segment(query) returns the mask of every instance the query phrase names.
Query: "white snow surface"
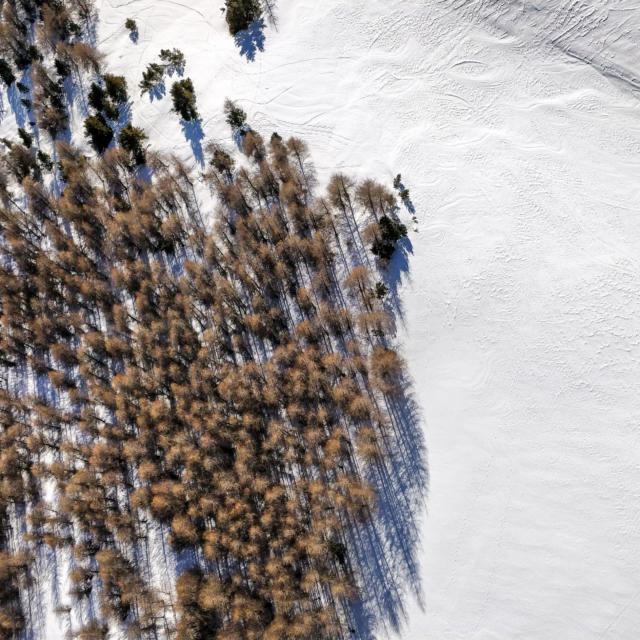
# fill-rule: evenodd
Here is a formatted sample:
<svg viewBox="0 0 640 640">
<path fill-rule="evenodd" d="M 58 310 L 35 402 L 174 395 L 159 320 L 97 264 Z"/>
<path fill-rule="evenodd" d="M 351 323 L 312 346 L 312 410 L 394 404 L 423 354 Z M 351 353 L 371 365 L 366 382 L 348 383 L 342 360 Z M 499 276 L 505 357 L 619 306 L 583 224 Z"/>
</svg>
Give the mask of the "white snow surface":
<svg viewBox="0 0 640 640">
<path fill-rule="evenodd" d="M 414 381 L 415 398 L 421 409 L 429 477 L 424 511 L 418 514 L 418 572 L 407 586 L 398 626 L 379 621 L 375 636 L 419 640 L 480 639 L 605 640 L 637 638 L 640 618 L 640 10 L 639 0 L 323 0 L 278 0 L 276 25 L 266 27 L 264 49 L 247 61 L 227 33 L 219 0 L 99 0 L 98 43 L 110 72 L 125 74 L 134 97 L 133 123 L 145 128 L 155 148 L 175 152 L 198 165 L 176 115 L 170 112 L 170 80 L 163 100 L 140 97 L 136 88 L 146 63 L 156 60 L 161 48 L 180 47 L 196 89 L 204 139 L 232 143 L 221 107 L 228 96 L 245 108 L 252 126 L 263 134 L 297 135 L 309 143 L 321 183 L 335 170 L 388 182 L 400 171 L 418 213 L 415 226 L 405 210 L 412 248 L 405 268 L 391 266 L 400 281 L 400 341 Z M 141 39 L 132 44 L 123 25 L 127 16 L 137 19 Z M 74 141 L 82 140 L 80 121 L 75 121 Z"/>
</svg>

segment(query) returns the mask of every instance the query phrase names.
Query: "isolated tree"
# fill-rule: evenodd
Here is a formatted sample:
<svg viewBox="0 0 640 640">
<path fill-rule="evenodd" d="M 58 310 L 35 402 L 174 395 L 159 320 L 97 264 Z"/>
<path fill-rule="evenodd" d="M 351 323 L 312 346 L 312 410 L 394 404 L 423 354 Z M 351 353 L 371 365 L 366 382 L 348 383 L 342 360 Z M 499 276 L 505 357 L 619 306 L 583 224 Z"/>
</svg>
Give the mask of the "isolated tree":
<svg viewBox="0 0 640 640">
<path fill-rule="evenodd" d="M 247 29 L 252 22 L 260 17 L 261 13 L 261 7 L 258 0 L 226 0 L 226 19 L 231 35 L 235 35 L 240 31 Z"/>
<path fill-rule="evenodd" d="M 104 56 L 89 44 L 82 42 L 76 42 L 70 47 L 69 51 L 72 59 L 77 66 L 88 72 L 98 73 Z"/>
<path fill-rule="evenodd" d="M 233 130 L 238 130 L 243 128 L 246 123 L 246 113 L 232 101 L 226 98 L 224 105 L 224 112 L 226 117 L 226 121 Z"/>
<path fill-rule="evenodd" d="M 77 16 L 83 21 L 88 20 L 91 16 L 95 9 L 94 0 L 68 0 L 71 7 Z"/>
<path fill-rule="evenodd" d="M 210 145 L 208 151 L 212 153 L 210 164 L 220 173 L 224 175 L 227 179 L 231 179 L 233 170 L 236 163 L 228 152 L 216 145 Z"/>
<path fill-rule="evenodd" d="M 181 75 L 184 71 L 184 68 L 186 63 L 184 54 L 179 49 L 175 48 L 171 50 L 167 49 L 162 49 L 159 55 L 160 59 L 166 67 L 169 74 L 176 72 Z"/>
<path fill-rule="evenodd" d="M 189 77 L 183 80 L 175 82 L 171 89 L 171 93 L 173 104 L 173 110 L 181 116 L 183 120 L 188 121 L 197 120 L 198 114 L 196 107 L 196 98 L 193 83 Z"/>
<path fill-rule="evenodd" d="M 142 79 L 139 85 L 142 94 L 146 91 L 154 91 L 164 79 L 165 68 L 163 65 L 156 63 L 149 63 L 146 69 L 143 73 Z"/>
<path fill-rule="evenodd" d="M 42 46 L 48 47 L 53 52 L 58 41 L 67 39 L 70 35 L 71 21 L 71 17 L 65 5 L 61 4 L 54 5 L 48 4 L 43 4 L 41 11 L 41 17 L 42 23 L 39 27 L 38 36 Z"/>
<path fill-rule="evenodd" d="M 59 77 L 63 79 L 69 76 L 71 72 L 71 68 L 69 64 L 63 60 L 59 58 L 55 58 L 54 62 L 54 66 Z"/>
<path fill-rule="evenodd" d="M 105 640 L 108 635 L 108 625 L 99 623 L 96 619 L 92 619 L 77 631 L 77 636 L 79 640 Z"/>
</svg>

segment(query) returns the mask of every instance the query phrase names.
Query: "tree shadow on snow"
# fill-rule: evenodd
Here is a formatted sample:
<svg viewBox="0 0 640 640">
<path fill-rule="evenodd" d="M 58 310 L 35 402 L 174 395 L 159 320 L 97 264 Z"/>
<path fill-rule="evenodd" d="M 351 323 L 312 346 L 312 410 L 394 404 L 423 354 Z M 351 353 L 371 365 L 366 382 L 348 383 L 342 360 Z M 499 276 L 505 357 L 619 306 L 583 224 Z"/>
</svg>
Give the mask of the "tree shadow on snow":
<svg viewBox="0 0 640 640">
<path fill-rule="evenodd" d="M 112 121 L 111 126 L 114 132 L 114 140 L 117 140 L 120 133 L 125 126 L 131 122 L 132 114 L 132 102 L 128 102 L 118 106 L 118 118 L 116 121 Z"/>
<path fill-rule="evenodd" d="M 407 593 L 411 593 L 422 609 L 423 599 L 418 559 L 419 537 L 418 519 L 424 511 L 427 497 L 429 478 L 421 415 L 412 394 L 411 383 L 407 378 L 396 398 L 386 398 L 386 406 L 391 422 L 384 446 L 384 458 L 369 467 L 363 475 L 377 493 L 377 509 L 371 522 L 353 526 L 350 549 L 362 581 L 360 598 L 350 606 L 350 623 L 353 637 L 359 640 L 370 640 L 376 632 L 400 632 L 406 620 L 405 600 Z"/>
<path fill-rule="evenodd" d="M 264 45 L 265 39 L 264 32 L 265 24 L 263 18 L 252 22 L 247 29 L 239 32 L 235 36 L 235 41 L 240 50 L 240 55 L 246 57 L 248 61 L 254 61 L 257 50 L 264 51 Z"/>
<path fill-rule="evenodd" d="M 399 288 L 403 281 L 409 278 L 409 258 L 413 253 L 413 246 L 411 241 L 407 236 L 398 242 L 394 253 L 386 268 L 382 271 L 383 281 L 388 288 L 388 292 L 386 300 L 386 304 L 391 306 L 392 312 L 392 320 L 404 322 L 404 310 L 401 298 L 399 294 Z"/>
<path fill-rule="evenodd" d="M 204 156 L 201 142 L 204 137 L 202 126 L 202 119 L 197 119 L 199 120 L 189 121 L 181 120 L 180 123 L 182 127 L 185 137 L 190 143 L 196 161 L 202 166 L 204 166 Z"/>
<path fill-rule="evenodd" d="M 16 122 L 19 127 L 24 129 L 26 125 L 26 119 L 28 115 L 27 108 L 22 104 L 21 99 L 24 97 L 18 90 L 14 82 L 7 90 L 7 98 L 12 111 L 14 114 Z"/>
<path fill-rule="evenodd" d="M 166 94 L 166 86 L 164 80 L 160 82 L 147 92 L 152 103 L 154 99 L 158 100 L 162 100 Z"/>
<path fill-rule="evenodd" d="M 401 200 L 411 215 L 415 217 L 416 213 L 416 210 L 412 202 L 411 198 L 408 196 Z M 400 193 L 406 189 L 405 184 L 401 181 L 399 181 L 396 188 Z"/>
<path fill-rule="evenodd" d="M 382 445 L 383 454 L 380 460 L 367 466 L 362 471 L 363 476 L 375 490 L 377 497 L 376 510 L 369 522 L 352 524 L 349 548 L 356 572 L 360 577 L 360 597 L 346 608 L 352 638 L 356 640 L 369 640 L 376 634 L 401 631 L 406 619 L 405 599 L 410 592 L 422 608 L 423 600 L 418 560 L 419 540 L 418 520 L 425 511 L 429 482 L 427 455 L 423 432 L 423 419 L 413 396 L 413 383 L 405 373 L 396 394 L 384 396 L 384 404 L 390 423 L 386 430 Z M 414 253 L 410 238 L 403 238 L 397 245 L 393 256 L 387 266 L 380 269 L 380 275 L 389 290 L 385 304 L 395 324 L 404 315 L 399 292 L 400 286 L 410 275 L 409 255 Z M 350 225 L 349 230 L 355 255 L 350 258 L 369 261 L 368 252 L 356 226 Z M 395 346 L 392 337 L 388 342 L 389 346 Z"/>
</svg>

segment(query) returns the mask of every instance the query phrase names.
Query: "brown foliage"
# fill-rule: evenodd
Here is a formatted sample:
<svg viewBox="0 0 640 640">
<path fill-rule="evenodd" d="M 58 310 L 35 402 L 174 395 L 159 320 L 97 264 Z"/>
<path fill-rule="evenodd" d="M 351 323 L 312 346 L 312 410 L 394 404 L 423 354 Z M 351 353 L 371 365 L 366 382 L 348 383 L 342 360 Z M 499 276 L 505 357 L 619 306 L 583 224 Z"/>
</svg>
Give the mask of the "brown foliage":
<svg viewBox="0 0 640 640">
<path fill-rule="evenodd" d="M 57 504 L 31 510 L 29 542 L 72 547 L 78 565 L 70 575 L 77 598 L 96 591 L 104 616 L 127 626 L 131 635 L 150 636 L 161 619 L 162 603 L 133 564 L 145 551 L 146 522 L 157 523 L 175 549 L 191 548 L 207 570 L 189 569 L 176 581 L 177 640 L 314 638 L 325 640 L 345 634 L 341 609 L 355 593 L 348 522 L 370 516 L 376 496 L 359 474 L 360 465 L 380 461 L 385 449 L 380 426 L 387 421 L 380 395 L 398 392 L 403 364 L 393 350 L 378 343 L 392 331 L 392 322 L 372 293 L 373 274 L 347 249 L 358 206 L 377 216 L 393 204 L 384 188 L 369 180 L 359 185 L 339 173 L 331 179 L 324 201 L 311 200 L 313 173 L 306 144 L 273 136 L 267 150 L 260 135 L 248 130 L 240 169 L 217 147 L 207 178 L 220 201 L 220 214 L 212 232 L 201 224 L 190 174 L 181 164 L 148 154 L 155 173 L 152 185 L 135 178 L 117 149 L 94 162 L 66 143 L 56 145 L 66 182 L 61 198 L 50 197 L 33 176 L 23 181 L 28 206 L 23 212 L 9 203 L 0 225 L 16 273 L 0 272 L 0 337 L 6 357 L 50 380 L 53 391 L 31 403 L 8 396 L 6 426 L 0 410 L 0 520 L 8 504 L 38 499 L 41 479 L 51 478 L 60 494 Z M 81 68 L 95 72 L 101 62 L 90 46 L 61 42 L 58 17 L 47 8 L 41 37 Z M 43 66 L 34 65 L 43 105 L 48 104 L 51 78 Z M 83 640 L 103 640 L 106 629 L 94 620 L 77 633 Z M 13 608 L 25 570 L 19 570 L 7 600 Z M 86 11 L 75 1 L 72 15 Z"/>
</svg>

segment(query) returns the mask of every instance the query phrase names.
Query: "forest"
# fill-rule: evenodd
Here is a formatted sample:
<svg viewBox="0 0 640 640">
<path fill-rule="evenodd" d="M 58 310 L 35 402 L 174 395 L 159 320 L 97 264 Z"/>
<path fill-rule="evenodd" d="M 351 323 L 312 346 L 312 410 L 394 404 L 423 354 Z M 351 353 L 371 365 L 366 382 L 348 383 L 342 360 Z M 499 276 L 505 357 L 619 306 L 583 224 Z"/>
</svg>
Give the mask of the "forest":
<svg viewBox="0 0 640 640">
<path fill-rule="evenodd" d="M 132 174 L 129 153 L 115 147 L 93 162 L 62 141 L 56 145 L 66 186 L 57 200 L 32 178 L 22 178 L 25 206 L 12 196 L 10 179 L 4 181 L 1 212 L 2 250 L 0 333 L 3 375 L 0 469 L 3 513 L 2 602 L 3 637 L 14 637 L 24 623 L 19 591 L 29 588 L 30 560 L 37 545 L 71 549 L 75 564 L 70 576 L 78 603 L 97 594 L 101 616 L 79 632 L 80 637 L 102 637 L 104 618 L 123 625 L 137 637 L 151 637 L 162 631 L 177 638 L 330 638 L 342 636 L 345 603 L 356 594 L 357 581 L 349 554 L 349 524 L 369 517 L 376 497 L 361 476 L 361 466 L 378 462 L 390 424 L 388 408 L 402 392 L 403 362 L 387 341 L 393 323 L 376 293 L 372 270 L 358 261 L 356 209 L 370 216 L 365 234 L 373 235 L 394 201 L 389 191 L 370 180 L 357 186 L 344 175 L 334 175 L 324 197 L 311 199 L 307 148 L 301 140 L 273 135 L 267 144 L 251 130 L 242 143 L 248 163 L 236 168 L 230 154 L 215 147 L 206 180 L 220 200 L 214 229 L 207 230 L 193 195 L 191 177 L 181 163 L 150 155 L 155 178 L 151 183 Z M 139 558 L 145 558 L 145 530 L 150 521 L 161 524 L 174 551 L 190 550 L 195 564 L 176 578 L 175 595 L 156 593 L 146 582 Z M 24 516 L 22 531 L 13 529 L 18 512 Z"/>
<path fill-rule="evenodd" d="M 405 366 L 393 346 L 394 325 L 380 274 L 406 230 L 397 220 L 395 195 L 375 180 L 355 181 L 337 172 L 320 193 L 306 142 L 273 133 L 266 141 L 246 123 L 243 111 L 228 101 L 227 118 L 240 149 L 209 144 L 207 170 L 196 176 L 182 161 L 141 148 L 147 134 L 128 123 L 116 140 L 109 123 L 127 100 L 124 78 L 102 73 L 100 53 L 80 39 L 92 7 L 79 0 L 67 3 L 6 0 L 2 17 L 4 83 L 13 84 L 20 69 L 29 73 L 28 102 L 36 118 L 33 135 L 21 129 L 20 140 L 6 140 L 0 166 L 0 640 L 25 638 L 36 623 L 32 609 L 38 557 L 44 547 L 66 558 L 73 605 L 57 612 L 83 622 L 69 629 L 80 640 L 102 640 L 113 628 L 135 638 L 271 640 L 350 637 L 350 606 L 363 580 L 352 550 L 354 526 L 373 517 L 376 493 L 365 477 L 369 466 L 383 468 L 395 410 L 404 402 Z M 69 123 L 63 83 L 70 74 L 91 77 L 86 135 L 98 154 L 92 157 L 59 137 Z M 180 560 L 174 584 L 163 590 L 154 581 L 149 558 L 150 538 L 157 531 Z M 216 202 L 214 210 L 203 210 L 194 185 L 202 179 Z M 53 159 L 32 142 L 46 131 L 54 144 Z M 24 42 L 33 24 L 38 45 Z"/>
</svg>

